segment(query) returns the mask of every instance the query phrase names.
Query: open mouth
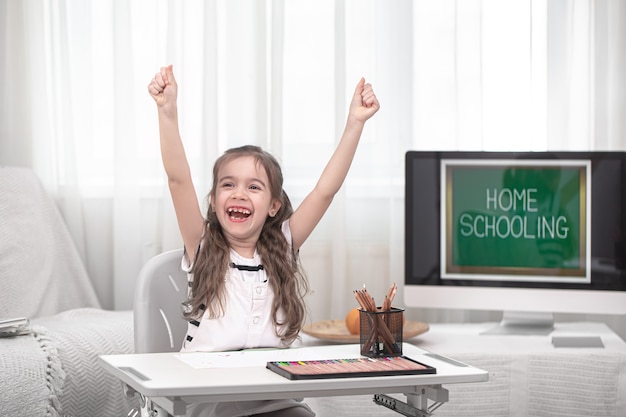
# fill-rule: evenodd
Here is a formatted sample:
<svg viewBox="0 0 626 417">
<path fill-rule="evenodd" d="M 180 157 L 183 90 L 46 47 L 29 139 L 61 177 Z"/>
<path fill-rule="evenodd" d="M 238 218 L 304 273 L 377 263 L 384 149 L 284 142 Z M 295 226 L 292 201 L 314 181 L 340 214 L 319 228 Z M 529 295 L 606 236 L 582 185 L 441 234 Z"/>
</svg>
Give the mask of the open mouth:
<svg viewBox="0 0 626 417">
<path fill-rule="evenodd" d="M 227 209 L 227 211 L 230 219 L 234 221 L 241 221 L 246 219 L 251 215 L 251 211 L 249 209 L 238 207 L 231 207 Z"/>
</svg>

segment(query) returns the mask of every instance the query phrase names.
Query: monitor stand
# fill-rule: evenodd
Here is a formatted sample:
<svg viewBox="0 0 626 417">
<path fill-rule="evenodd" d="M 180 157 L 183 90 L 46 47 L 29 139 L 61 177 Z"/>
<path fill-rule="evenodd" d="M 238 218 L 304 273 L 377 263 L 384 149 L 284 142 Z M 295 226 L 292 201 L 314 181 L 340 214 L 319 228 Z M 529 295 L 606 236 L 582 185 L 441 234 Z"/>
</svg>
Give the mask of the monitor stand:
<svg viewBox="0 0 626 417">
<path fill-rule="evenodd" d="M 481 333 L 481 335 L 521 335 L 544 336 L 548 335 L 554 330 L 554 317 L 552 313 L 534 312 L 504 311 L 501 322 L 496 326 Z"/>
</svg>

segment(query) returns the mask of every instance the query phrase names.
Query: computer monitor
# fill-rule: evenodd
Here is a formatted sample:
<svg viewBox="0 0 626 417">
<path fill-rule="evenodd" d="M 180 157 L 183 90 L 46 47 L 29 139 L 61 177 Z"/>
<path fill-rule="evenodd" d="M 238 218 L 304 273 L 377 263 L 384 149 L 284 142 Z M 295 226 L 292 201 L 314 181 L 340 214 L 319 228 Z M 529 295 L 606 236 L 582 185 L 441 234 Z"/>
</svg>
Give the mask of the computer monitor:
<svg viewBox="0 0 626 417">
<path fill-rule="evenodd" d="M 408 151 L 406 155 L 405 210 L 405 276 L 404 301 L 406 307 L 482 310 L 495 310 L 504 312 L 502 325 L 493 332 L 530 333 L 550 331 L 555 313 L 626 314 L 626 152 L 527 152 Z"/>
</svg>

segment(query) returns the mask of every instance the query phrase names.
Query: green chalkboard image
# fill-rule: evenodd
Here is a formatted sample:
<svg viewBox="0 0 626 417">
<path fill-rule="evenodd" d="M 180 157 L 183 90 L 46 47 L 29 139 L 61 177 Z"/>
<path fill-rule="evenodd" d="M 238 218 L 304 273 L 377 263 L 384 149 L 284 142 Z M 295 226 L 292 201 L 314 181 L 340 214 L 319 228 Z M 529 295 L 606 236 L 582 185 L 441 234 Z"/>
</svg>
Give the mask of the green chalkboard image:
<svg viewBox="0 0 626 417">
<path fill-rule="evenodd" d="M 454 273 L 508 274 L 512 275 L 585 277 L 586 273 L 587 169 L 585 163 L 557 165 L 525 161 L 503 161 L 503 164 L 447 164 L 445 170 L 445 251 L 446 272 Z"/>
</svg>

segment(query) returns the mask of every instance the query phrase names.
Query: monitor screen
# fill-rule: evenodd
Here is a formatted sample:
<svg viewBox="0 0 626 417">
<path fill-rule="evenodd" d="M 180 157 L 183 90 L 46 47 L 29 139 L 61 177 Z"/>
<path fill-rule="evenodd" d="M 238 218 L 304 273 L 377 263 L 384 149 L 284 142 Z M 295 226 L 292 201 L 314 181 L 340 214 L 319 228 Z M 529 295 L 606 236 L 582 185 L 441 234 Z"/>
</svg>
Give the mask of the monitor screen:
<svg viewBox="0 0 626 417">
<path fill-rule="evenodd" d="M 537 152 L 521 153 L 499 152 L 431 152 L 409 151 L 406 155 L 405 209 L 405 305 L 409 307 L 446 308 L 556 313 L 626 314 L 626 152 Z"/>
</svg>

